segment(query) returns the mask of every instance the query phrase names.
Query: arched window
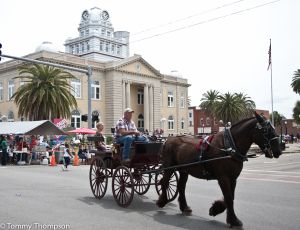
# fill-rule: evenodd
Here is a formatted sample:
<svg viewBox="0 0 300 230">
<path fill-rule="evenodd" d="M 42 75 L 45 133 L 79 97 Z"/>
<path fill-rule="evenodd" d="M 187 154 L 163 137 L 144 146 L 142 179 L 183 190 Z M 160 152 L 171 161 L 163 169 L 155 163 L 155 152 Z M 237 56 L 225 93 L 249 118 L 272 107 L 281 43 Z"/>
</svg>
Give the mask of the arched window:
<svg viewBox="0 0 300 230">
<path fill-rule="evenodd" d="M 207 116 L 206 122 L 208 126 L 209 124 L 209 118 Z"/>
<path fill-rule="evenodd" d="M 13 122 L 14 120 L 14 115 L 13 111 L 9 111 L 8 116 L 8 122 Z"/>
<path fill-rule="evenodd" d="M 92 114 L 92 128 L 97 128 L 96 125 L 99 121 L 100 123 L 100 115 L 98 111 L 93 111 Z M 97 115 L 98 117 L 98 118 L 96 121 L 95 118 Z"/>
<path fill-rule="evenodd" d="M 71 121 L 71 126 L 75 128 L 80 128 L 81 126 L 81 119 L 80 112 L 77 110 L 73 110 L 71 113 L 72 116 Z"/>
<path fill-rule="evenodd" d="M 174 130 L 174 119 L 172 115 L 171 114 L 168 118 L 168 129 L 170 130 Z"/>
<path fill-rule="evenodd" d="M 144 116 L 141 114 L 139 114 L 138 117 L 138 128 L 144 128 Z"/>
<path fill-rule="evenodd" d="M 203 126 L 204 122 L 203 124 L 203 118 L 201 118 L 200 121 L 201 126 Z"/>
<path fill-rule="evenodd" d="M 184 130 L 185 128 L 185 121 L 183 117 L 181 120 L 181 129 Z"/>
</svg>

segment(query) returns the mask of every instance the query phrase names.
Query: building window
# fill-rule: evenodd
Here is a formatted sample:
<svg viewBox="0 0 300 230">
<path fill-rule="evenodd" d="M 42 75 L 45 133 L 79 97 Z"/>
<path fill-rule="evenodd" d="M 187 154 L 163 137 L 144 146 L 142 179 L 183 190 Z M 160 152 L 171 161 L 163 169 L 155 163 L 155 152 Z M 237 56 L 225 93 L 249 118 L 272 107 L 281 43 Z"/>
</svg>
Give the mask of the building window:
<svg viewBox="0 0 300 230">
<path fill-rule="evenodd" d="M 115 45 L 112 44 L 111 49 L 111 53 L 113 53 L 114 55 L 115 49 Z"/>
<path fill-rule="evenodd" d="M 12 81 L 8 81 L 8 100 L 11 100 L 11 97 L 14 93 L 14 80 L 10 80 Z"/>
<path fill-rule="evenodd" d="M 189 113 L 189 117 L 191 118 L 192 117 L 192 113 Z"/>
<path fill-rule="evenodd" d="M 71 81 L 71 85 L 73 88 L 72 92 L 71 90 L 72 95 L 76 98 L 81 98 L 81 80 L 79 79 L 72 78 Z"/>
<path fill-rule="evenodd" d="M 101 35 L 105 35 L 105 29 L 101 29 Z"/>
<path fill-rule="evenodd" d="M 111 32 L 109 31 L 107 31 L 107 36 L 110 37 L 111 36 Z"/>
<path fill-rule="evenodd" d="M 81 51 L 84 52 L 84 43 L 81 43 Z"/>
<path fill-rule="evenodd" d="M 4 83 L 0 82 L 0 101 L 3 101 L 3 84 Z"/>
<path fill-rule="evenodd" d="M 174 119 L 172 115 L 171 114 L 168 118 L 168 129 L 170 130 L 174 130 Z"/>
<path fill-rule="evenodd" d="M 214 124 L 217 125 L 217 120 L 218 119 L 214 118 Z"/>
<path fill-rule="evenodd" d="M 91 50 L 90 49 L 90 46 L 89 41 L 85 42 L 87 43 L 87 51 Z"/>
<path fill-rule="evenodd" d="M 160 106 L 163 106 L 162 93 L 162 91 L 160 91 Z"/>
<path fill-rule="evenodd" d="M 201 118 L 200 123 L 202 127 L 204 123 L 203 122 L 203 118 Z"/>
<path fill-rule="evenodd" d="M 137 97 L 138 105 L 143 105 L 144 103 L 144 89 L 140 88 L 138 88 L 137 90 L 138 94 L 137 92 Z"/>
<path fill-rule="evenodd" d="M 181 123 L 181 129 L 184 130 L 185 128 L 184 122 L 185 124 L 184 118 L 182 118 Z"/>
<path fill-rule="evenodd" d="M 106 43 L 106 52 L 109 52 L 109 43 Z"/>
<path fill-rule="evenodd" d="M 189 126 L 192 126 L 192 121 L 189 121 Z"/>
<path fill-rule="evenodd" d="M 86 29 L 85 31 L 86 35 L 89 35 L 89 29 Z"/>
<path fill-rule="evenodd" d="M 209 118 L 207 116 L 206 122 L 208 126 L 209 124 Z"/>
<path fill-rule="evenodd" d="M 93 111 L 92 114 L 92 119 L 94 116 L 98 116 L 98 120 L 96 120 L 92 121 L 92 128 L 97 128 L 96 125 L 99 121 L 100 123 L 100 116 L 98 111 Z"/>
<path fill-rule="evenodd" d="M 120 55 L 120 46 L 117 46 L 117 55 Z"/>
<path fill-rule="evenodd" d="M 10 122 L 14 122 L 14 115 L 13 111 L 9 111 L 8 116 L 8 120 L 6 121 Z"/>
<path fill-rule="evenodd" d="M 81 37 L 85 36 L 84 35 L 84 31 L 83 29 L 80 33 Z"/>
<path fill-rule="evenodd" d="M 181 108 L 184 108 L 184 93 L 181 93 Z"/>
<path fill-rule="evenodd" d="M 103 45 L 104 47 L 103 41 L 100 41 L 100 51 L 103 51 Z"/>
<path fill-rule="evenodd" d="M 24 78 L 20 78 L 20 88 L 24 86 L 25 82 L 24 84 Z"/>
<path fill-rule="evenodd" d="M 168 107 L 174 107 L 174 99 L 173 92 L 168 92 Z"/>
<path fill-rule="evenodd" d="M 100 98 L 100 81 L 92 81 L 91 84 L 92 94 L 91 98 L 97 100 L 101 99 Z"/>
<path fill-rule="evenodd" d="M 79 44 L 76 44 L 76 52 L 79 53 Z"/>
<path fill-rule="evenodd" d="M 71 113 L 72 118 L 71 119 L 71 127 L 78 128 L 82 127 L 81 126 L 81 118 L 80 114 L 78 110 L 73 110 Z"/>
<path fill-rule="evenodd" d="M 139 114 L 138 117 L 138 128 L 144 128 L 144 116 L 141 114 Z"/>
<path fill-rule="evenodd" d="M 70 53 L 73 54 L 75 53 L 75 47 L 74 46 L 70 46 Z"/>
</svg>

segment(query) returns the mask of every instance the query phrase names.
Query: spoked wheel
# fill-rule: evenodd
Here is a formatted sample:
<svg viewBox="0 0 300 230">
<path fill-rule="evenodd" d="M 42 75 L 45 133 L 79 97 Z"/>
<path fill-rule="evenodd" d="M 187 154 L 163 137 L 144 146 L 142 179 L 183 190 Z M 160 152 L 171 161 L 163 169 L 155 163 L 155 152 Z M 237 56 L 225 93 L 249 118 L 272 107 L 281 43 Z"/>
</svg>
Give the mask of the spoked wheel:
<svg viewBox="0 0 300 230">
<path fill-rule="evenodd" d="M 149 169 L 146 165 L 145 167 L 138 169 L 135 168 L 133 173 L 133 177 L 135 186 L 134 189 L 137 194 L 142 195 L 143 195 L 149 190 L 150 186 L 150 181 L 151 179 L 150 174 L 141 174 L 141 172 L 143 172 Z"/>
<path fill-rule="evenodd" d="M 102 159 L 97 157 L 93 159 L 93 160 L 90 167 L 90 183 L 91 189 L 95 197 L 101 199 L 105 195 L 107 188 L 107 184 L 108 178 L 107 169 Z"/>
<path fill-rule="evenodd" d="M 112 180 L 112 190 L 114 198 L 118 205 L 124 207 L 128 206 L 131 202 L 133 198 L 134 192 L 134 184 L 133 177 L 131 173 L 127 167 L 123 166 L 119 166 L 114 172 Z"/>
<path fill-rule="evenodd" d="M 170 202 L 174 200 L 177 197 L 178 193 L 178 187 L 177 189 L 178 181 L 178 176 L 176 172 L 174 171 L 170 178 L 169 183 L 169 185 L 166 192 L 167 192 L 167 196 L 168 202 Z M 161 186 L 164 173 L 163 171 L 162 173 L 155 174 L 155 187 L 158 195 L 161 195 L 162 193 L 161 188 L 162 190 Z"/>
</svg>

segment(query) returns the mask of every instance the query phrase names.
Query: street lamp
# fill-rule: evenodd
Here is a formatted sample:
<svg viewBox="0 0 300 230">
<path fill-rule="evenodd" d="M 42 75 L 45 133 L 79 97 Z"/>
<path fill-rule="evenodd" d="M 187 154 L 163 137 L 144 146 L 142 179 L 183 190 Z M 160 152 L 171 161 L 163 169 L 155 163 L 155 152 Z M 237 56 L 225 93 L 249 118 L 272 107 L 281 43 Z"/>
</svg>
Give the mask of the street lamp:
<svg viewBox="0 0 300 230">
<path fill-rule="evenodd" d="M 287 136 L 287 121 L 285 121 L 286 133 Z"/>
<path fill-rule="evenodd" d="M 204 135 L 204 124 L 202 125 L 203 127 L 203 137 Z"/>
</svg>

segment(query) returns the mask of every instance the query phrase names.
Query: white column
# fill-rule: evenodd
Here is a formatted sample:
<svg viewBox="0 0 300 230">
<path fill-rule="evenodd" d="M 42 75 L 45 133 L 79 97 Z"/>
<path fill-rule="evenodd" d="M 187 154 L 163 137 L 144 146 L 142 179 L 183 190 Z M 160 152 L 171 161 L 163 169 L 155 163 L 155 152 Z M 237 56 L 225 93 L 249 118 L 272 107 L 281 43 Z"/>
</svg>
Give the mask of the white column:
<svg viewBox="0 0 300 230">
<path fill-rule="evenodd" d="M 153 124 L 153 87 L 154 86 L 150 85 L 149 90 L 149 132 L 153 132 L 154 131 Z"/>
<path fill-rule="evenodd" d="M 128 81 L 126 85 L 126 108 L 130 108 L 130 82 Z"/>
<path fill-rule="evenodd" d="M 149 98 L 148 89 L 148 85 L 144 85 L 144 125 L 145 131 L 147 128 L 149 132 L 150 131 L 149 122 Z"/>
<path fill-rule="evenodd" d="M 125 86 L 125 80 L 123 80 L 122 83 L 122 113 L 123 113 L 126 107 L 125 108 L 126 103 L 126 99 Z"/>
</svg>

